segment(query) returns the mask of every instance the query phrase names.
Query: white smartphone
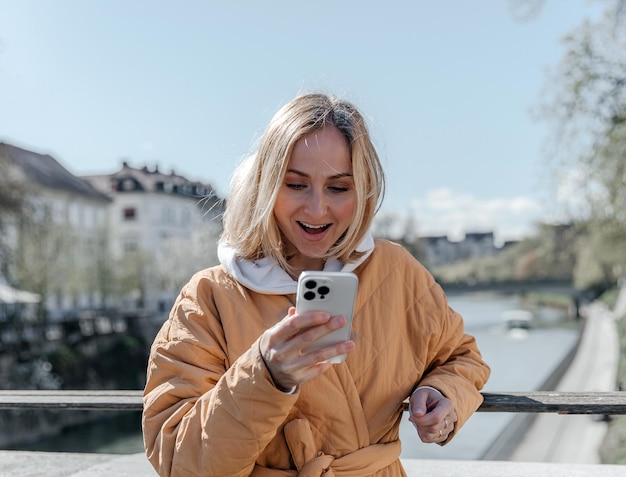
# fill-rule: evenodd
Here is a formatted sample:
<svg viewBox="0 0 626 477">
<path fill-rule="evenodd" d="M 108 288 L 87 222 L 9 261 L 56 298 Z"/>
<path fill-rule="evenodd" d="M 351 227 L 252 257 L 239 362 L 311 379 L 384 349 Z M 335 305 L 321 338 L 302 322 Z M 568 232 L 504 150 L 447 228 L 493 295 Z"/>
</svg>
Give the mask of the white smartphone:
<svg viewBox="0 0 626 477">
<path fill-rule="evenodd" d="M 358 278 L 353 272 L 304 271 L 299 277 L 296 301 L 296 309 L 297 313 L 309 311 L 326 311 L 332 316 L 344 316 L 347 322 L 345 326 L 321 338 L 312 344 L 308 349 L 319 349 L 348 340 L 350 336 L 355 302 L 358 285 Z M 346 359 L 346 353 L 327 360 L 332 363 L 339 363 Z"/>
</svg>

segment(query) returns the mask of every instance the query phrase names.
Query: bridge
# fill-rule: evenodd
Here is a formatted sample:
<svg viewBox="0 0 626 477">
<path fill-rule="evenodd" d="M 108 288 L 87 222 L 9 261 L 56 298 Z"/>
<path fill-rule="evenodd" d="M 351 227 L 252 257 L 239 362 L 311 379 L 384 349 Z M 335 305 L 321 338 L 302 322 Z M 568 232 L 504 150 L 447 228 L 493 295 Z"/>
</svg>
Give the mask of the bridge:
<svg viewBox="0 0 626 477">
<path fill-rule="evenodd" d="M 560 280 L 556 279 L 530 279 L 526 280 L 489 280 L 485 281 L 477 280 L 468 280 L 456 282 L 449 282 L 441 281 L 439 282 L 444 290 L 449 293 L 458 292 L 489 291 L 510 294 L 514 294 L 537 291 L 543 291 L 573 296 L 582 294 L 575 289 L 571 280 L 567 279 Z"/>
<path fill-rule="evenodd" d="M 442 477 L 462 476 L 467 477 L 491 476 L 532 477 L 543 475 L 554 477 L 614 477 L 626 475 L 626 465 L 602 465 L 574 459 L 596 451 L 600 446 L 608 424 L 600 420 L 592 421 L 589 416 L 626 415 L 626 391 L 615 391 L 617 362 L 619 353 L 614 317 L 600 306 L 591 306 L 578 348 L 565 374 L 552 390 L 525 392 L 483 392 L 484 401 L 478 413 L 512 413 L 529 422 L 521 426 L 509 426 L 506 432 L 518 434 L 514 436 L 499 436 L 498 445 L 507 440 L 514 440 L 516 448 L 512 454 L 507 453 L 484 460 L 447 460 L 401 459 L 409 477 L 427 475 Z M 21 477 L 43 475 L 47 477 L 95 477 L 115 475 L 119 477 L 147 477 L 156 475 L 143 454 L 119 455 L 87 454 L 73 454 L 52 452 L 0 451 L 0 476 L 5 477 Z M 48 410 L 71 412 L 77 410 L 122 411 L 138 411 L 142 409 L 141 391 L 0 391 L 0 411 L 17 409 Z M 547 449 L 553 453 L 558 447 L 567 451 L 558 456 L 559 460 L 535 460 L 539 454 L 542 459 Z"/>
<path fill-rule="evenodd" d="M 143 454 L 119 455 L 51 453 L 46 452 L 0 451 L 0 474 L 4 477 L 22 477 L 40 475 L 48 477 L 101 477 L 113 475 L 120 477 L 153 477 L 157 475 Z M 431 475 L 444 477 L 461 475 L 469 477 L 497 476 L 524 477 L 547 475 L 554 477 L 610 477 L 626 475 L 626 466 L 606 465 L 539 463 L 535 462 L 426 460 L 418 459 L 403 459 L 403 464 L 409 476 Z M 483 393 L 484 401 L 477 412 L 553 413 L 566 414 L 626 415 L 626 392 L 563 392 L 545 391 L 526 393 Z M 41 409 L 63 411 L 89 410 L 106 411 L 142 411 L 142 391 L 0 391 L 0 410 L 31 409 Z M 409 405 L 405 401 L 405 410 Z"/>
</svg>

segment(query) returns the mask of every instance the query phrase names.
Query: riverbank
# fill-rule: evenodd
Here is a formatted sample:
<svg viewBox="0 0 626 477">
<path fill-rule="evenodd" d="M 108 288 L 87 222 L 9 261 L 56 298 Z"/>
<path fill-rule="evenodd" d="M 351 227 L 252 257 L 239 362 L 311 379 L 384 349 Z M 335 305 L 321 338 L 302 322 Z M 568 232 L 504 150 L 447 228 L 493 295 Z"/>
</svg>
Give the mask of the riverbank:
<svg viewBox="0 0 626 477">
<path fill-rule="evenodd" d="M 535 418 L 509 459 L 516 462 L 542 462 L 596 464 L 602 463 L 599 452 L 609 424 L 598 416 L 542 414 Z M 563 377 L 554 388 L 558 391 L 614 391 L 616 387 L 617 368 L 620 354 L 615 317 L 602 303 L 596 302 L 584 308 L 586 324 L 575 356 Z M 626 473 L 626 466 L 622 471 Z"/>
<path fill-rule="evenodd" d="M 607 297 L 606 303 L 613 311 L 617 326 L 620 350 L 620 360 L 618 366 L 618 371 L 617 388 L 621 390 L 626 390 L 626 281 L 624 281 L 620 289 L 615 291 L 615 293 Z M 608 430 L 600 451 L 602 462 L 610 464 L 619 464 L 626 465 L 626 416 L 622 415 L 618 416 L 613 416 L 608 423 Z"/>
</svg>

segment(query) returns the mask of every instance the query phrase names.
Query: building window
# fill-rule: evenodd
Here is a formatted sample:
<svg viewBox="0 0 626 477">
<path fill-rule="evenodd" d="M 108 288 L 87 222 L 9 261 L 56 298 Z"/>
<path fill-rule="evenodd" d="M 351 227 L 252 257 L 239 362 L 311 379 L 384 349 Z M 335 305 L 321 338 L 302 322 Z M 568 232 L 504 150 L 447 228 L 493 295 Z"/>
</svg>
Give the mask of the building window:
<svg viewBox="0 0 626 477">
<path fill-rule="evenodd" d="M 124 179 L 122 183 L 122 190 L 130 191 L 135 190 L 137 189 L 135 181 L 131 179 Z"/>
<path fill-rule="evenodd" d="M 136 218 L 136 209 L 133 207 L 125 207 L 123 211 L 123 216 L 124 220 L 128 221 L 135 220 Z"/>
</svg>

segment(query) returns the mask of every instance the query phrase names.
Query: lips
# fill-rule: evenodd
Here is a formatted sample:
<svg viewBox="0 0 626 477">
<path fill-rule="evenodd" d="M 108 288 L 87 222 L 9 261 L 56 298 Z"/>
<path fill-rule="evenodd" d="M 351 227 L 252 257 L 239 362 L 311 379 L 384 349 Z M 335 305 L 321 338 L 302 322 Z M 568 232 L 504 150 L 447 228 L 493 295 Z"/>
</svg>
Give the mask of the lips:
<svg viewBox="0 0 626 477">
<path fill-rule="evenodd" d="M 324 232 L 331 226 L 331 224 L 319 225 L 314 225 L 301 222 L 298 222 L 298 224 L 306 233 L 314 235 L 323 233 Z"/>
</svg>

